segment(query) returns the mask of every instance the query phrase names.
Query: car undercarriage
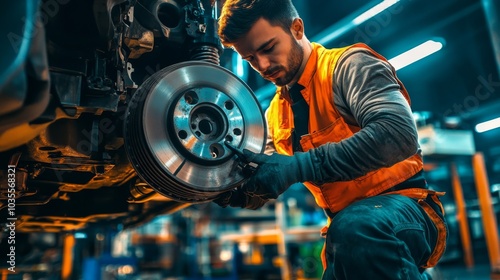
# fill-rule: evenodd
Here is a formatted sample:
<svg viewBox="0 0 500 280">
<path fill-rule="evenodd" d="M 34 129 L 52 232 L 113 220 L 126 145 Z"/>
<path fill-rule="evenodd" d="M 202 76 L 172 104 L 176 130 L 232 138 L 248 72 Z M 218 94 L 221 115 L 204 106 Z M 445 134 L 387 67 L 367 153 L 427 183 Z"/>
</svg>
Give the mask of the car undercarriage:
<svg viewBox="0 0 500 280">
<path fill-rule="evenodd" d="M 6 4 L 11 24 L 1 26 L 9 41 L 2 52 L 6 59 L 0 78 L 0 160 L 0 216 L 4 221 L 15 216 L 17 232 L 63 232 L 81 229 L 93 224 L 107 223 L 134 226 L 150 220 L 157 215 L 172 213 L 194 204 L 210 202 L 220 194 L 239 185 L 244 179 L 233 154 L 223 143 L 228 140 L 234 146 L 260 152 L 264 150 L 266 129 L 262 111 L 250 88 L 233 73 L 218 64 L 223 50 L 216 32 L 218 1 L 180 0 L 45 0 L 40 2 L 28 0 Z"/>
</svg>

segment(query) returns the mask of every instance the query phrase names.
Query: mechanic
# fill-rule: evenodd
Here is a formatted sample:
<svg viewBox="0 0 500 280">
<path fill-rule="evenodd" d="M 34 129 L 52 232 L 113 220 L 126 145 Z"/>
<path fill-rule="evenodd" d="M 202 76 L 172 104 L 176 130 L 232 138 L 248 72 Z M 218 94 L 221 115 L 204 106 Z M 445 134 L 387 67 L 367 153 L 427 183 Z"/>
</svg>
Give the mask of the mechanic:
<svg viewBox="0 0 500 280">
<path fill-rule="evenodd" d="M 322 258 L 324 267 L 323 279 L 427 279 L 425 269 L 436 265 L 445 250 L 447 231 L 442 205 L 438 197 L 444 194 L 429 190 L 423 172 L 423 162 L 416 128 L 412 115 L 408 93 L 387 60 L 364 44 L 360 43 L 342 48 L 327 49 L 319 44 L 310 42 L 305 35 L 303 22 L 290 0 L 226 0 L 219 21 L 219 35 L 224 45 L 232 48 L 251 64 L 254 69 L 278 87 L 266 113 L 269 139 L 265 154 L 256 154 L 246 150 L 237 153 L 243 161 L 256 163 L 258 167 L 251 177 L 238 188 L 219 197 L 215 202 L 224 207 L 228 206 L 257 209 L 270 199 L 275 199 L 295 183 L 303 183 L 314 196 L 317 203 L 328 215 L 328 224 L 323 230 L 326 240 Z"/>
</svg>

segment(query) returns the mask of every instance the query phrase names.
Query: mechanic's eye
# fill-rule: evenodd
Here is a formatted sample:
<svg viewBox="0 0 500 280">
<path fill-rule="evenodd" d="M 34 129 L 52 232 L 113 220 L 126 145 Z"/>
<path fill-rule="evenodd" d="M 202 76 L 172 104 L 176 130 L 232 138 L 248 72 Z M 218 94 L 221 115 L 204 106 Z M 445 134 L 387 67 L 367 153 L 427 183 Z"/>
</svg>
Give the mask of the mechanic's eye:
<svg viewBox="0 0 500 280">
<path fill-rule="evenodd" d="M 275 45 L 272 45 L 272 46 L 263 50 L 264 53 L 269 53 L 273 51 Z"/>
</svg>

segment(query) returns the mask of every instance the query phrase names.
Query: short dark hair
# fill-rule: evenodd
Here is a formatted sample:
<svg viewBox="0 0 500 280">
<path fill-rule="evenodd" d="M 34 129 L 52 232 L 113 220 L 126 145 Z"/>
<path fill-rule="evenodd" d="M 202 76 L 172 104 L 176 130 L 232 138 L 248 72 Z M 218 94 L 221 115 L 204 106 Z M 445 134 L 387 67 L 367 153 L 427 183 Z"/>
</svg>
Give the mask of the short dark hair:
<svg viewBox="0 0 500 280">
<path fill-rule="evenodd" d="M 221 40 L 225 46 L 229 46 L 248 32 L 258 19 L 263 18 L 267 20 L 272 26 L 280 26 L 287 32 L 291 33 L 290 28 L 293 20 L 299 16 L 291 0 L 226 0 L 222 9 L 219 24 L 218 33 Z"/>
</svg>

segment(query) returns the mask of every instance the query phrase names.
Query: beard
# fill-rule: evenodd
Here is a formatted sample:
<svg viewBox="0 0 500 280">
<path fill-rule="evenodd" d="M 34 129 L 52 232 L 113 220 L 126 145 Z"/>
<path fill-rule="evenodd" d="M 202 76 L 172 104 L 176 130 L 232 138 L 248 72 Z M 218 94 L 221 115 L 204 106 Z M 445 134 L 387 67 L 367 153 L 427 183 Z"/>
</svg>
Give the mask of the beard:
<svg viewBox="0 0 500 280">
<path fill-rule="evenodd" d="M 283 66 L 277 66 L 270 69 L 265 72 L 272 73 L 281 70 L 285 73 L 282 77 L 277 78 L 273 83 L 277 86 L 284 86 L 290 84 L 295 77 L 299 70 L 301 66 L 304 55 L 304 50 L 302 46 L 298 42 L 292 38 L 292 47 L 289 55 L 287 59 L 288 69 Z"/>
</svg>

